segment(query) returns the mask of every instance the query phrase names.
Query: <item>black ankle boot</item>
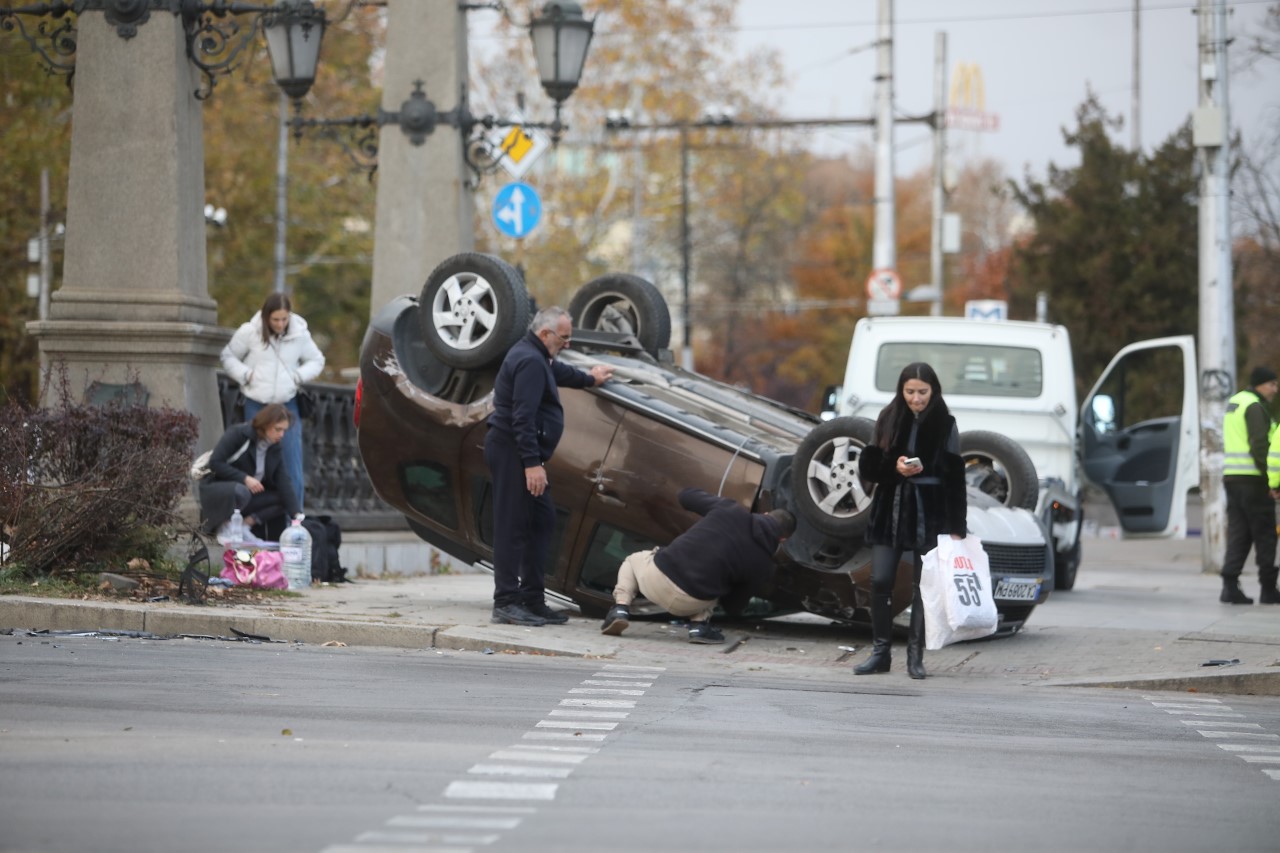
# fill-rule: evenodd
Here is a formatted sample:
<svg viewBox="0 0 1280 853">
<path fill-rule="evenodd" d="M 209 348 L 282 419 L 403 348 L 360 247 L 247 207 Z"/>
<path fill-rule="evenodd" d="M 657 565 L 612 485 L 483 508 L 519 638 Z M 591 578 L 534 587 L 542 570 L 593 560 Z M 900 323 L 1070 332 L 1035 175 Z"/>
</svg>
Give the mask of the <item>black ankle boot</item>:
<svg viewBox="0 0 1280 853">
<path fill-rule="evenodd" d="M 1223 589 L 1220 595 L 1220 602 L 1225 603 L 1250 605 L 1254 603 L 1252 598 L 1250 598 L 1240 589 L 1238 580 L 1234 579 L 1228 580 L 1224 579 Z"/>
<path fill-rule="evenodd" d="M 852 669 L 855 675 L 875 674 L 889 672 L 891 663 L 892 611 L 891 595 L 873 595 L 871 605 L 873 645 L 872 653 L 867 660 Z"/>
<path fill-rule="evenodd" d="M 924 612 L 919 585 L 914 585 L 907 649 L 907 669 L 910 677 L 917 680 L 926 678 L 927 674 L 923 664 L 923 654 L 925 642 L 925 631 Z"/>
<path fill-rule="evenodd" d="M 1280 604 L 1280 589 L 1277 588 L 1277 584 L 1273 581 L 1270 585 L 1262 585 L 1258 601 L 1261 604 Z"/>
</svg>

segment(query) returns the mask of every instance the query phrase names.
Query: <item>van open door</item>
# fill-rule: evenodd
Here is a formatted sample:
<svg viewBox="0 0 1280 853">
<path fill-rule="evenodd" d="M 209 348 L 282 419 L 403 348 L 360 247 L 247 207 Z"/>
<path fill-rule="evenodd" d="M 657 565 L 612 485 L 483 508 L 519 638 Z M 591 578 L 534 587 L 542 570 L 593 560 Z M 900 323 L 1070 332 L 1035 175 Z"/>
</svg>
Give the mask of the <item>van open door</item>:
<svg viewBox="0 0 1280 853">
<path fill-rule="evenodd" d="M 1108 495 L 1117 513 L 1125 537 L 1181 537 L 1186 535 L 1186 494 L 1199 483 L 1199 456 L 1198 389 L 1195 344 L 1192 336 L 1178 336 L 1140 342 L 1125 347 L 1113 359 L 1085 399 L 1079 421 L 1081 465 L 1085 477 Z"/>
</svg>

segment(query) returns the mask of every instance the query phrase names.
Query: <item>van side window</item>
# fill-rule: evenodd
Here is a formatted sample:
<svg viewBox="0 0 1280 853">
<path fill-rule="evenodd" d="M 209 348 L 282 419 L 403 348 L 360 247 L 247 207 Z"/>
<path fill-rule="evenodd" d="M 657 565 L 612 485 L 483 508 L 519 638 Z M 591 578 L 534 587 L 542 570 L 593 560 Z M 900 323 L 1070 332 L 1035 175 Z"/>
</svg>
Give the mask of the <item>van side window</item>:
<svg viewBox="0 0 1280 853">
<path fill-rule="evenodd" d="M 955 394 L 1029 398 L 1039 397 L 1043 389 L 1043 365 L 1041 352 L 1033 348 L 972 344 L 953 344 L 922 342 L 885 343 L 879 350 L 875 375 L 876 389 L 893 393 L 902 368 L 908 364 L 921 361 L 929 363 L 938 373 L 944 394 L 948 396 Z M 980 332 L 981 324 L 975 324 L 975 333 Z"/>
</svg>

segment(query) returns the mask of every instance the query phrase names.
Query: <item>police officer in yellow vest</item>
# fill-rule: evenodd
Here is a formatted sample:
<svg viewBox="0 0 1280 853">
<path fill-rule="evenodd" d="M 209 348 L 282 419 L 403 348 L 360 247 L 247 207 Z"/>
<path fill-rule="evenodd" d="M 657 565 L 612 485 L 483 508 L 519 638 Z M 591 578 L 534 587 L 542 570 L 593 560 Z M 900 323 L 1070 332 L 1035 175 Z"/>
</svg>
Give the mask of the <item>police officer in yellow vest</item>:
<svg viewBox="0 0 1280 853">
<path fill-rule="evenodd" d="M 1268 453 L 1274 426 L 1270 418 L 1269 403 L 1277 395 L 1277 372 L 1265 367 L 1255 367 L 1250 374 L 1249 386 L 1228 400 L 1223 426 L 1224 461 L 1223 478 L 1227 501 L 1227 544 L 1222 568 L 1223 588 L 1219 601 L 1234 604 L 1252 604 L 1253 600 L 1244 594 L 1239 585 L 1240 575 L 1250 548 L 1254 549 L 1261 589 L 1260 604 L 1280 604 L 1280 593 L 1277 589 L 1275 501 L 1268 482 Z"/>
</svg>

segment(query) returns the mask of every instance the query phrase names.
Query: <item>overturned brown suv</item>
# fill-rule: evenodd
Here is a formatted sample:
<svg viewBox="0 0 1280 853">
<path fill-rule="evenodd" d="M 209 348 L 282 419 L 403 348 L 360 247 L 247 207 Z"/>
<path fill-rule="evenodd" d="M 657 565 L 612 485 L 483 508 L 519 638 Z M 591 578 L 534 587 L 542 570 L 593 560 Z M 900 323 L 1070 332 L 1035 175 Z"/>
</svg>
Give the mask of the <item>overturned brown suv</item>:
<svg viewBox="0 0 1280 853">
<path fill-rule="evenodd" d="M 618 567 L 627 554 L 667 543 L 698 519 L 677 505 L 675 494 L 686 485 L 729 497 L 758 512 L 784 507 L 797 515 L 797 533 L 781 549 L 774 588 L 751 608 L 753 616 L 807 611 L 844 622 L 867 622 L 870 591 L 870 550 L 862 540 L 870 498 L 855 475 L 858 452 L 870 439 L 873 422 L 858 417 L 826 420 L 674 366 L 667 350 L 672 325 L 665 302 L 652 283 L 623 273 L 590 280 L 572 297 L 568 310 L 574 322 L 573 346 L 558 357 L 578 367 L 604 362 L 614 367 L 614 380 L 594 389 L 560 389 L 567 429 L 547 470 L 558 517 L 546 577 L 547 591 L 577 604 L 587 616 L 607 611 Z M 493 554 L 492 492 L 482 450 L 496 372 L 507 350 L 525 333 L 531 316 L 529 292 L 516 270 L 494 256 L 470 253 L 450 257 L 432 273 L 418 298 L 406 295 L 389 303 L 373 320 L 362 346 L 356 413 L 361 456 L 379 496 L 401 511 L 418 536 L 457 559 L 488 566 Z M 1032 512 L 1000 503 L 1007 476 L 1035 476 L 1029 459 L 1013 442 L 992 442 L 988 432 L 982 453 L 969 456 L 969 526 L 988 550 L 1003 632 L 1015 631 L 1054 586 L 1045 530 Z M 894 599 L 896 613 L 910 603 L 909 572 L 900 572 Z"/>
</svg>

